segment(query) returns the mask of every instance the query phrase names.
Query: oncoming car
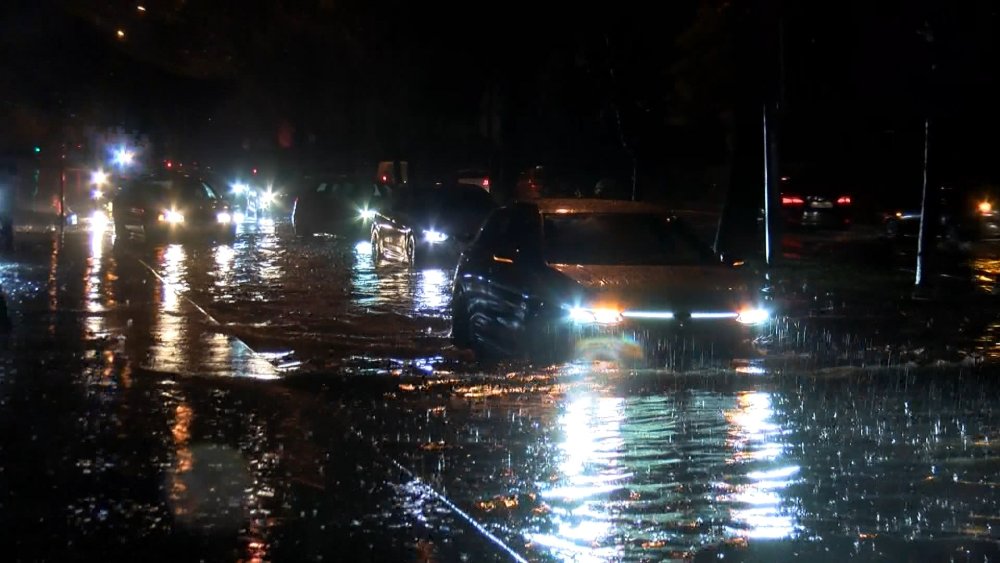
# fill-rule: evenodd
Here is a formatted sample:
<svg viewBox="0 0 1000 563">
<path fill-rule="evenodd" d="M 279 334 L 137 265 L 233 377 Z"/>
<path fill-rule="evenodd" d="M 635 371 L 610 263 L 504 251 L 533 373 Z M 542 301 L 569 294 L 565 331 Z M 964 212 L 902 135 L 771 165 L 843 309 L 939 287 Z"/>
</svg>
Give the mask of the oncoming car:
<svg viewBox="0 0 1000 563">
<path fill-rule="evenodd" d="M 415 265 L 435 258 L 453 264 L 465 246 L 473 238 L 487 216 L 495 207 L 490 193 L 473 186 L 456 184 L 400 187 L 394 191 L 388 206 L 379 209 L 372 223 L 371 232 L 372 253 L 376 265 L 382 264 L 383 260 L 408 265 Z"/>
<path fill-rule="evenodd" d="M 540 361 L 562 361 L 576 354 L 595 359 L 630 358 L 653 362 L 669 361 L 677 338 L 697 337 L 709 347 L 734 347 L 751 336 L 750 327 L 766 324 L 771 317 L 741 261 L 725 261 L 697 238 L 684 223 L 657 206 L 627 201 L 567 199 L 516 203 L 493 212 L 459 262 L 454 280 L 452 303 L 452 338 L 458 346 L 472 347 L 477 353 L 529 358 Z"/>
<path fill-rule="evenodd" d="M 182 174 L 172 174 L 135 179 L 123 187 L 113 202 L 112 213 L 116 235 L 120 237 L 138 236 L 148 241 L 157 241 L 186 235 L 206 238 L 230 240 L 235 237 L 236 226 L 230 206 L 213 187 L 198 177 Z"/>
</svg>

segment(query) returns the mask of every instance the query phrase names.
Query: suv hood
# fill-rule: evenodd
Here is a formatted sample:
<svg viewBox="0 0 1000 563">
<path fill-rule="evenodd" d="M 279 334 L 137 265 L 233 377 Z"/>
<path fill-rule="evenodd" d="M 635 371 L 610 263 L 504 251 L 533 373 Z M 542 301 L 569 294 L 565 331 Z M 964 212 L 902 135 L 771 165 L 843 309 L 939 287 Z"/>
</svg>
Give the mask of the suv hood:
<svg viewBox="0 0 1000 563">
<path fill-rule="evenodd" d="M 755 300 L 750 277 L 747 272 L 721 265 L 685 266 L 607 266 L 585 265 L 549 265 L 554 269 L 571 280 L 592 299 L 602 302 L 613 302 L 624 308 L 635 309 L 644 308 L 684 311 L 724 308 L 728 310 Z"/>
</svg>

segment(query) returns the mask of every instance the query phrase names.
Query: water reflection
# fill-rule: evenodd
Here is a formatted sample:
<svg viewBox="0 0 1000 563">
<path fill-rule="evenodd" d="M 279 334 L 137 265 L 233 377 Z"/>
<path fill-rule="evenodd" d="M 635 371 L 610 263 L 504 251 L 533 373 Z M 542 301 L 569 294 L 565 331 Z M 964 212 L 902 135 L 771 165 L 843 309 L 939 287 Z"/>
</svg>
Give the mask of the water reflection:
<svg viewBox="0 0 1000 563">
<path fill-rule="evenodd" d="M 104 233 L 103 229 L 94 229 L 90 234 L 90 253 L 86 260 L 86 267 L 83 274 L 83 284 L 84 302 L 87 313 L 85 320 L 85 328 L 90 335 L 97 337 L 102 337 L 107 335 L 106 319 L 104 314 L 106 309 L 102 302 L 102 297 L 105 293 L 106 288 L 102 282 Z"/>
<path fill-rule="evenodd" d="M 982 291 L 989 293 L 996 293 L 1000 279 L 1000 259 L 993 257 L 984 257 L 982 256 L 971 259 L 972 273 L 976 287 Z"/>
<path fill-rule="evenodd" d="M 358 242 L 353 249 L 353 263 L 351 271 L 351 287 L 355 303 L 365 309 L 413 303 L 417 291 L 416 286 L 419 273 L 407 267 L 392 265 L 376 268 L 372 259 L 370 242 Z M 434 278 L 432 274 L 431 282 L 425 287 L 426 297 L 431 301 L 435 300 Z"/>
<path fill-rule="evenodd" d="M 179 292 L 188 289 L 187 281 L 186 252 L 183 246 L 178 243 L 157 249 L 156 261 L 160 275 L 155 279 L 154 286 L 159 299 L 151 329 L 154 339 L 150 352 L 150 362 L 153 369 L 176 372 L 184 371 L 185 364 L 184 351 L 192 353 L 184 348 L 190 345 L 187 322 L 181 310 Z"/>
<path fill-rule="evenodd" d="M 775 396 L 766 392 L 713 392 L 681 388 L 672 393 L 643 396 L 618 396 L 613 390 L 595 384 L 593 374 L 580 376 L 584 384 L 568 394 L 558 419 L 559 442 L 548 453 L 556 473 L 551 476 L 540 475 L 538 495 L 546 504 L 528 524 L 523 534 L 534 547 L 565 561 L 686 559 L 704 545 L 793 536 L 799 526 L 797 513 L 791 509 L 786 488 L 799 481 L 799 464 L 789 457 L 788 432 L 782 427 Z"/>
<path fill-rule="evenodd" d="M 744 467 L 757 468 L 748 472 L 737 471 L 732 482 L 720 483 L 719 488 L 723 491 L 718 500 L 735 506 L 732 512 L 734 534 L 751 538 L 765 538 L 776 539 L 790 536 L 795 530 L 795 520 L 782 509 L 781 491 L 792 483 L 799 470 L 797 465 L 779 463 L 788 446 L 784 439 L 784 432 L 773 420 L 774 414 L 771 394 L 763 392 L 743 392 L 738 395 L 736 408 L 726 412 L 725 417 L 730 426 L 727 441 L 733 455 L 726 461 L 737 469 Z"/>
<path fill-rule="evenodd" d="M 56 329 L 56 314 L 59 304 L 59 289 L 58 276 L 59 256 L 62 245 L 61 237 L 53 235 L 51 238 L 51 244 L 49 256 L 49 263 L 47 283 L 47 287 L 49 318 L 48 333 L 54 337 Z"/>
<path fill-rule="evenodd" d="M 213 254 L 215 266 L 214 275 L 214 285 L 217 290 L 222 292 L 221 295 L 217 295 L 217 299 L 224 301 L 231 299 L 231 291 L 234 285 L 233 272 L 233 266 L 236 254 L 234 248 L 229 245 L 218 245 L 213 250 Z"/>
<path fill-rule="evenodd" d="M 207 269 L 203 267 L 207 257 L 198 247 L 187 248 L 179 243 L 157 249 L 153 267 L 159 275 L 153 279 L 155 301 L 153 305 L 154 313 L 150 329 L 153 337 L 149 353 L 148 367 L 155 370 L 183 373 L 234 375 L 265 379 L 277 378 L 274 367 L 264 358 L 257 355 L 240 340 L 219 331 L 218 323 L 195 301 L 188 301 L 192 288 L 228 286 L 233 277 L 237 258 L 233 248 L 225 245 L 212 247 L 211 252 L 215 268 Z M 273 264 L 260 270 L 260 275 L 281 275 L 279 266 Z M 194 299 L 202 297 L 195 293 Z"/>
<path fill-rule="evenodd" d="M 579 561 L 599 561 L 620 556 L 618 546 L 601 544 L 614 532 L 613 517 L 605 495 L 623 487 L 631 474 L 619 464 L 624 443 L 620 431 L 624 418 L 624 400 L 620 398 L 583 395 L 570 401 L 558 422 L 564 438 L 559 445 L 561 461 L 559 465 L 560 476 L 555 485 L 541 489 L 541 496 L 558 504 L 553 508 L 551 521 L 554 528 L 551 532 L 525 534 L 533 543 L 550 548 L 554 554 L 566 560 Z"/>
<path fill-rule="evenodd" d="M 415 299 L 415 311 L 435 316 L 442 315 L 450 300 L 451 280 L 447 271 L 443 269 L 426 269 L 419 272 L 417 283 Z"/>
</svg>

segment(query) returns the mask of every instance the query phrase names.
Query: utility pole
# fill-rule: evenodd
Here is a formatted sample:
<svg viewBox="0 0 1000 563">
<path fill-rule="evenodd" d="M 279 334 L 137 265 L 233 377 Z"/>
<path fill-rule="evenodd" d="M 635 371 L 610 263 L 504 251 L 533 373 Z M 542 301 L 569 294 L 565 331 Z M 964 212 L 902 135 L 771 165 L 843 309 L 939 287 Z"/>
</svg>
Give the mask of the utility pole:
<svg viewBox="0 0 1000 563">
<path fill-rule="evenodd" d="M 65 224 L 66 223 L 65 204 L 66 163 L 66 148 L 63 144 L 60 156 L 59 164 L 59 213 L 60 223 L 59 230 L 61 236 L 64 232 Z"/>
<path fill-rule="evenodd" d="M 735 19 L 736 62 L 741 86 L 735 107 L 734 136 L 730 182 L 719 223 L 715 244 L 715 251 L 734 254 L 762 252 L 766 266 L 776 266 L 781 256 L 781 225 L 777 136 L 784 87 L 782 53 L 783 38 L 779 21 L 780 3 L 776 0 L 754 4 L 744 5 Z M 763 241 L 760 240 L 759 212 L 764 209 Z"/>
<path fill-rule="evenodd" d="M 928 171 L 929 137 L 929 118 L 924 119 L 924 130 L 922 186 L 921 218 L 919 228 L 915 275 L 915 297 L 922 297 L 928 286 L 926 268 L 928 257 L 932 252 L 934 232 L 932 218 L 937 216 L 933 204 L 933 197 L 929 192 Z"/>
<path fill-rule="evenodd" d="M 925 109 L 922 169 L 922 191 L 921 216 L 918 239 L 913 297 L 917 299 L 927 299 L 930 283 L 929 270 L 933 269 L 935 244 L 939 223 L 939 210 L 936 193 L 929 178 L 929 128 L 936 98 L 935 62 L 933 45 L 934 37 L 931 25 L 929 21 L 917 32 L 924 41 L 927 51 L 927 75 L 924 105 Z"/>
</svg>

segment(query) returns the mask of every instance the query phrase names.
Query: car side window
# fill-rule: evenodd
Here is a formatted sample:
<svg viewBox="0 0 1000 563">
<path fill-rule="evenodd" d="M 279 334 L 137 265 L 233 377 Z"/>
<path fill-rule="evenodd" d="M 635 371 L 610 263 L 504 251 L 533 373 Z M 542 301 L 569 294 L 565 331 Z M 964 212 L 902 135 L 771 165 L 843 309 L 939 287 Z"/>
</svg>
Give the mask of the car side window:
<svg viewBox="0 0 1000 563">
<path fill-rule="evenodd" d="M 212 187 L 202 181 L 201 185 L 204 191 L 206 199 L 213 200 L 217 199 L 217 195 Z"/>
<path fill-rule="evenodd" d="M 540 225 L 540 218 L 536 210 L 515 207 L 515 212 L 512 217 L 510 229 L 511 235 L 508 239 L 511 246 L 526 256 L 534 256 L 540 253 L 541 238 Z"/>
<path fill-rule="evenodd" d="M 500 209 L 493 212 L 485 222 L 473 244 L 474 248 L 481 251 L 493 250 L 502 245 L 506 239 L 507 240 L 510 228 L 511 220 L 513 214 L 511 210 L 507 209 Z"/>
</svg>

